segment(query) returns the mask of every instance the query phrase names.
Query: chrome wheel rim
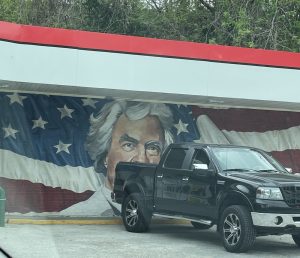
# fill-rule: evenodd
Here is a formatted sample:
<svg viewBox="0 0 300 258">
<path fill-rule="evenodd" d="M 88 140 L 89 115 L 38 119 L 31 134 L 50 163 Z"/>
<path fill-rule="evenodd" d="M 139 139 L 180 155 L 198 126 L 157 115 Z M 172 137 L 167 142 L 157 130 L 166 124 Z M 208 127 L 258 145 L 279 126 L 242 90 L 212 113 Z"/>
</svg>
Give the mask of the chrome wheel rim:
<svg viewBox="0 0 300 258">
<path fill-rule="evenodd" d="M 234 214 L 232 213 L 228 215 L 227 215 L 224 221 L 223 228 L 223 232 L 225 240 L 229 246 L 230 245 L 233 246 L 237 244 L 240 238 L 241 234 L 241 226 L 239 218 Z"/>
<path fill-rule="evenodd" d="M 135 226 L 138 220 L 138 205 L 136 201 L 135 200 L 131 200 L 127 203 L 126 208 L 125 216 L 127 225 L 131 226 L 131 227 Z"/>
</svg>

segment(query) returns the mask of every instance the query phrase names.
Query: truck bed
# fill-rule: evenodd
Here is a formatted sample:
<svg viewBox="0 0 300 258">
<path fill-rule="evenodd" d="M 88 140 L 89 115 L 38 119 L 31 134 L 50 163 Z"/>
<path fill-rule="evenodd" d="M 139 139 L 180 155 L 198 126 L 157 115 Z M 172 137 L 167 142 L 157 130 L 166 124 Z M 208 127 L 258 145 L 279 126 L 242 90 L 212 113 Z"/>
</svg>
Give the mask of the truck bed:
<svg viewBox="0 0 300 258">
<path fill-rule="evenodd" d="M 114 187 L 115 198 L 116 202 L 121 204 L 123 199 L 123 195 L 129 190 L 139 191 L 143 193 L 146 199 L 153 199 L 154 180 L 157 164 L 140 163 L 124 162 L 119 162 L 116 168 L 116 171 Z"/>
</svg>

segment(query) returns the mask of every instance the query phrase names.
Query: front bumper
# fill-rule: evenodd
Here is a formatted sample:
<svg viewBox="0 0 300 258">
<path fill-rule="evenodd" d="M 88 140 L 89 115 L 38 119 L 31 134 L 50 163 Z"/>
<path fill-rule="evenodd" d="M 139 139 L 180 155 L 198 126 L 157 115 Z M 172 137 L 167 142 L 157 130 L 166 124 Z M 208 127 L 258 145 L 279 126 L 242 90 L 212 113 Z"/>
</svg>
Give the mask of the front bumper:
<svg viewBox="0 0 300 258">
<path fill-rule="evenodd" d="M 251 212 L 252 219 L 254 227 L 255 226 L 261 227 L 280 228 L 284 228 L 289 227 L 296 228 L 300 229 L 300 214 L 290 214 L 270 213 L 265 213 Z"/>
</svg>

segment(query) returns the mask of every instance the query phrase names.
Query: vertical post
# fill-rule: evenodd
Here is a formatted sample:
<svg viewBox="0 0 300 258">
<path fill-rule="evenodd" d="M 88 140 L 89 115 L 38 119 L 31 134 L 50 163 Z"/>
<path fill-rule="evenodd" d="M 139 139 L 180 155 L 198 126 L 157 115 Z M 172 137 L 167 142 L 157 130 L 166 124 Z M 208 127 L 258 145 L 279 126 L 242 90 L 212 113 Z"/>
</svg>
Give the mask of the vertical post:
<svg viewBox="0 0 300 258">
<path fill-rule="evenodd" d="M 0 187 L 0 227 L 4 227 L 5 225 L 5 206 L 6 198 L 4 189 Z"/>
</svg>

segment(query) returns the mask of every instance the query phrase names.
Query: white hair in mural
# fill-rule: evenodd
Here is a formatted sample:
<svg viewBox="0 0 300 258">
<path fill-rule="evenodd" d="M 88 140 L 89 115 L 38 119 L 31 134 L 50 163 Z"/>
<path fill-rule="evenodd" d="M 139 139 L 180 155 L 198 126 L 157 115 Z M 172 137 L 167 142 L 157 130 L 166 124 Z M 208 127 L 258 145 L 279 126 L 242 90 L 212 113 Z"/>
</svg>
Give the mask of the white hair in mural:
<svg viewBox="0 0 300 258">
<path fill-rule="evenodd" d="M 91 115 L 90 120 L 91 125 L 86 142 L 86 148 L 92 160 L 96 161 L 94 164 L 96 172 L 100 172 L 103 165 L 103 162 L 110 148 L 112 139 L 112 134 L 114 126 L 121 115 L 124 114 L 129 120 L 134 121 L 142 119 L 148 116 L 155 116 L 159 121 L 164 133 L 164 148 L 174 141 L 171 131 L 173 124 L 173 115 L 170 109 L 167 105 L 160 103 L 151 103 L 128 101 L 124 101 L 113 101 L 104 105 L 104 106 L 97 115 Z"/>
</svg>

